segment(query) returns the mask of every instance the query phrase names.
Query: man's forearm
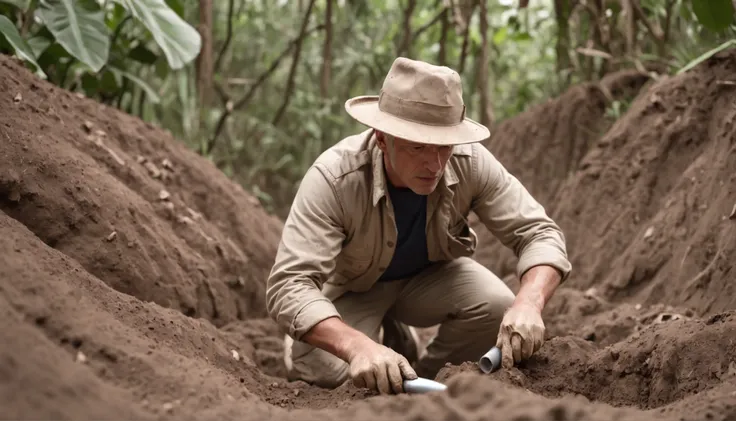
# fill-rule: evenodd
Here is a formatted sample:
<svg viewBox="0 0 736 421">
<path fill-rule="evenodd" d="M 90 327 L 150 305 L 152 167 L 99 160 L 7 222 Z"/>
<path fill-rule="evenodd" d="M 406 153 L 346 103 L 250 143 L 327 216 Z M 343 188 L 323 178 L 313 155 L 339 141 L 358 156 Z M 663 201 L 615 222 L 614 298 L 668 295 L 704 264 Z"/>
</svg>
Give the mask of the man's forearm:
<svg viewBox="0 0 736 421">
<path fill-rule="evenodd" d="M 349 362 L 356 348 L 362 341 L 371 340 L 368 336 L 344 323 L 339 317 L 330 317 L 320 322 L 311 328 L 301 339 L 302 341 L 331 353 L 344 361 Z"/>
<path fill-rule="evenodd" d="M 559 285 L 561 280 L 561 274 L 559 270 L 549 265 L 537 265 L 525 272 L 520 281 L 521 285 L 520 289 L 516 296 L 515 303 L 525 303 L 530 304 L 537 308 L 541 312 Z"/>
</svg>

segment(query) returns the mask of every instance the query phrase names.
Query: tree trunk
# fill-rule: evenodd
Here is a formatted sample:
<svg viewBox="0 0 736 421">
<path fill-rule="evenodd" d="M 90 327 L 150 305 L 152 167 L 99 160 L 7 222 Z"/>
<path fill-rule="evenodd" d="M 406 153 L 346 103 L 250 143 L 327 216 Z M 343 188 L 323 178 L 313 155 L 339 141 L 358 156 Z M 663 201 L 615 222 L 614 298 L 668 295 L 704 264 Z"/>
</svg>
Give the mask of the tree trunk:
<svg viewBox="0 0 736 421">
<path fill-rule="evenodd" d="M 571 80 L 572 66 L 569 54 L 570 48 L 570 35 L 569 22 L 571 10 L 570 0 L 554 0 L 554 6 L 558 32 L 556 43 L 556 65 L 558 74 L 562 74 L 562 72 L 567 72 L 567 77 L 564 79 L 563 86 L 567 86 Z"/>
<path fill-rule="evenodd" d="M 213 0 L 199 0 L 199 25 L 198 30 L 202 40 L 202 47 L 197 59 L 197 90 L 200 108 L 204 108 L 210 105 L 210 99 L 213 83 L 213 69 L 214 65 L 213 58 L 213 39 L 212 35 L 213 19 Z"/>
<path fill-rule="evenodd" d="M 480 102 L 480 123 L 485 126 L 490 128 L 494 118 L 494 113 L 490 97 L 489 80 L 488 76 L 490 59 L 489 54 L 489 44 L 488 37 L 489 29 L 487 4 L 489 0 L 481 0 L 479 13 L 480 29 L 482 42 L 481 49 L 481 54 L 477 61 L 477 68 Z"/>
<path fill-rule="evenodd" d="M 321 84 L 320 89 L 322 98 L 326 98 L 329 94 L 329 87 L 331 76 L 331 56 L 333 31 L 332 30 L 332 10 L 333 0 L 326 0 L 325 21 L 325 37 L 323 49 L 323 58 L 321 76 Z"/>
<path fill-rule="evenodd" d="M 407 0 L 407 6 L 404 10 L 403 31 L 403 37 L 400 45 L 397 50 L 397 56 L 405 56 L 411 59 L 412 36 L 412 32 L 411 21 L 414 10 L 416 6 L 416 0 Z"/>
<path fill-rule="evenodd" d="M 450 15 L 450 9 L 446 8 L 442 16 L 441 21 L 441 33 L 439 41 L 438 61 L 438 65 L 445 66 L 447 63 L 447 43 L 448 33 L 450 26 L 449 13 Z"/>
</svg>

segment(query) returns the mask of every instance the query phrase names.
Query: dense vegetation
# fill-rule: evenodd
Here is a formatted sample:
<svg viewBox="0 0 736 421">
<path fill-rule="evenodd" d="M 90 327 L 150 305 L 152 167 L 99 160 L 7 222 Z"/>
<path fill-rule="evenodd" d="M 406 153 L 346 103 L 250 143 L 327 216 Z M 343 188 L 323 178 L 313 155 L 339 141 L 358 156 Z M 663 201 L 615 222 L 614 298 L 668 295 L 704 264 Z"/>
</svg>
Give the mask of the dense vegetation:
<svg viewBox="0 0 736 421">
<path fill-rule="evenodd" d="M 348 118 L 342 107 L 345 100 L 354 95 L 377 92 L 392 61 L 398 54 L 451 66 L 462 74 L 471 117 L 490 126 L 566 89 L 571 84 L 599 79 L 606 73 L 631 67 L 659 76 L 683 71 L 707 56 L 734 43 L 734 5 L 730 0 L 219 0 L 0 0 L 0 51 L 19 56 L 42 78 L 119 108 L 167 128 L 261 198 L 264 204 L 283 216 L 306 168 L 323 149 L 361 127 Z M 614 118 L 624 111 L 627 104 L 611 103 L 609 112 Z"/>
</svg>

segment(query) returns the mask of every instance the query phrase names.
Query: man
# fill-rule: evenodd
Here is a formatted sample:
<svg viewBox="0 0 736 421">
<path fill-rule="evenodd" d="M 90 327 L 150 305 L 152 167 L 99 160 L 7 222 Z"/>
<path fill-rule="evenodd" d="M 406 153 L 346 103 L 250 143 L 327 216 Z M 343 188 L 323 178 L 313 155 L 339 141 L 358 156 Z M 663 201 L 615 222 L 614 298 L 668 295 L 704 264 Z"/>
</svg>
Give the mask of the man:
<svg viewBox="0 0 736 421">
<path fill-rule="evenodd" d="M 444 364 L 476 361 L 494 345 L 501 347 L 505 368 L 529 357 L 541 347 L 545 329 L 540 313 L 558 285 L 567 278 L 571 269 L 562 232 L 519 182 L 479 143 L 490 136 L 487 128 L 465 117 L 460 76 L 450 69 L 400 57 L 392 65 L 379 96 L 360 96 L 345 102 L 348 114 L 371 129 L 346 138 L 322 153 L 304 175 L 284 227 L 276 259 L 267 284 L 267 310 L 285 332 L 285 359 L 290 379 L 299 379 L 324 387 L 336 387 L 351 378 L 357 387 L 367 387 L 383 393 L 402 393 L 402 380 L 420 377 L 433 378 Z M 521 287 L 516 297 L 495 274 L 471 259 L 478 237 L 468 226 L 467 215 L 473 210 L 486 227 L 517 255 Z M 419 356 L 411 327 L 439 326 L 438 332 Z"/>
</svg>

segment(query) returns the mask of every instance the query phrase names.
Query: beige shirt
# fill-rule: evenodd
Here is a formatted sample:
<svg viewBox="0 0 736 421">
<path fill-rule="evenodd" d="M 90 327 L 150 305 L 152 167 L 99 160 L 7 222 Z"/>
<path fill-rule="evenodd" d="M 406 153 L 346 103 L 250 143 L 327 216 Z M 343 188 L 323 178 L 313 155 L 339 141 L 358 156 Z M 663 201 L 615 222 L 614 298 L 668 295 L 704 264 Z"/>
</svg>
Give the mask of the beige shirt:
<svg viewBox="0 0 736 421">
<path fill-rule="evenodd" d="M 382 151 L 377 146 L 373 130 L 367 130 L 359 134 L 347 137 L 321 154 L 304 175 L 285 223 L 275 262 L 267 282 L 266 300 L 268 313 L 291 337 L 298 340 L 317 323 L 332 316 L 340 316 L 331 301 L 346 291 L 366 291 L 375 283 L 391 261 L 397 236 L 391 203 L 387 194 Z M 544 209 L 483 145 L 475 143 L 455 146 L 439 185 L 428 198 L 426 234 L 429 260 L 441 261 L 474 254 L 477 243 L 477 235 L 469 226 L 467 217 L 472 210 L 490 231 L 518 257 L 517 274 L 521 275 L 533 266 L 545 264 L 558 268 L 566 280 L 571 270 L 567 255 L 564 235 Z"/>
</svg>

